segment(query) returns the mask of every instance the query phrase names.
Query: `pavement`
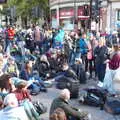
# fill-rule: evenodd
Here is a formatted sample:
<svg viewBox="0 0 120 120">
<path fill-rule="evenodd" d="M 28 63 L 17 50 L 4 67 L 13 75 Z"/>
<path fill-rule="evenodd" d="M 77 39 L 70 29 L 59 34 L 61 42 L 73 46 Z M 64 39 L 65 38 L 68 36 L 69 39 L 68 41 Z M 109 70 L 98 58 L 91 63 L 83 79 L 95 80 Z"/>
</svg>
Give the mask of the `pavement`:
<svg viewBox="0 0 120 120">
<path fill-rule="evenodd" d="M 90 120 L 120 120 L 120 115 L 118 116 L 114 116 L 108 113 L 103 110 L 99 110 L 101 109 L 97 107 L 93 107 L 86 105 L 80 104 L 78 101 L 78 99 L 71 99 L 70 101 L 72 105 L 77 106 L 75 107 L 79 108 L 84 111 L 89 111 L 87 112 L 91 113 L 92 119 Z M 58 96 L 60 92 L 60 90 L 55 88 L 55 86 L 51 87 L 53 88 L 48 88 L 48 92 L 46 93 L 41 92 L 39 95 L 35 96 L 33 96 L 33 100 L 36 100 L 34 101 L 38 100 L 42 102 L 45 106 L 47 106 L 48 109 L 46 113 L 40 116 L 40 118 L 45 120 L 49 120 L 49 111 L 51 104 L 52 100 L 57 97 L 58 97 Z M 92 79 L 90 80 L 89 81 L 88 79 L 87 84 L 83 85 L 80 85 L 80 90 L 84 88 L 96 86 L 97 83 L 98 82 Z"/>
</svg>

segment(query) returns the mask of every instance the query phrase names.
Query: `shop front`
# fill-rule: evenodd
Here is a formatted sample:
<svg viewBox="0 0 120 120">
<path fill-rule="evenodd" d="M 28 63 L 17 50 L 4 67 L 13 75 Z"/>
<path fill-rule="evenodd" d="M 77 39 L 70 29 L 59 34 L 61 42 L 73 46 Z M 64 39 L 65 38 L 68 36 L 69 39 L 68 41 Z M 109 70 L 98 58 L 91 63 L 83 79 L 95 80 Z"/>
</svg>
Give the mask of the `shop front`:
<svg viewBox="0 0 120 120">
<path fill-rule="evenodd" d="M 60 8 L 59 11 L 59 22 L 60 26 L 62 26 L 64 30 L 73 30 L 74 28 L 74 17 L 75 19 L 74 14 L 74 8 L 72 7 L 67 7 L 63 8 Z"/>
</svg>

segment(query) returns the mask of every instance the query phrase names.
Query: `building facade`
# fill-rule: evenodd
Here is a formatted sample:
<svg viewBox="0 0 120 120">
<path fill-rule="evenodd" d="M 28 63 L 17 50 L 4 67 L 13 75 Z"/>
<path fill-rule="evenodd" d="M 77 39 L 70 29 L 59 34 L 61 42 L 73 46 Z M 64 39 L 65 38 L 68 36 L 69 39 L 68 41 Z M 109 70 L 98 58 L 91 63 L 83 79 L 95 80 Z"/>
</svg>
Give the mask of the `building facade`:
<svg viewBox="0 0 120 120">
<path fill-rule="evenodd" d="M 60 26 L 64 26 L 62 27 L 67 30 L 71 30 L 75 28 L 76 27 L 80 28 L 84 28 L 88 26 L 88 23 L 90 15 L 90 10 L 89 12 L 90 8 L 90 0 L 50 0 L 49 2 L 50 6 L 51 16 L 51 21 L 52 27 L 56 28 Z M 86 15 L 84 12 L 86 8 Z"/>
<path fill-rule="evenodd" d="M 52 27 L 57 28 L 59 26 L 63 26 L 64 29 L 71 30 L 76 28 L 79 29 L 92 29 L 90 28 L 97 30 L 95 31 L 102 30 L 100 31 L 105 31 L 107 24 L 107 13 L 108 15 L 107 9 L 108 11 L 107 6 L 105 1 L 108 1 L 106 0 L 103 1 L 103 6 L 105 3 L 105 6 L 104 7 L 100 9 L 100 16 L 99 23 L 95 22 L 96 21 L 91 21 L 90 14 L 90 5 L 91 0 L 49 0 L 51 15 L 51 21 Z M 96 24 L 93 24 L 94 23 Z"/>
<path fill-rule="evenodd" d="M 107 29 L 108 31 L 112 31 L 120 29 L 120 0 L 109 0 L 109 4 L 107 10 Z"/>
</svg>

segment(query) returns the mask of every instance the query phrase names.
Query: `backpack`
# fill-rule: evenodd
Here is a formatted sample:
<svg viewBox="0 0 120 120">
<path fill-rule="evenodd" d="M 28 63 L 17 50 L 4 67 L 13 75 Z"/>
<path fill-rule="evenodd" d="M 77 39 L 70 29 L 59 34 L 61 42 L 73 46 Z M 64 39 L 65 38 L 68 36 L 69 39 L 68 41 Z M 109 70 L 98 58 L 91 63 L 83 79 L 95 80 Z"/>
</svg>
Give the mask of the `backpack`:
<svg viewBox="0 0 120 120">
<path fill-rule="evenodd" d="M 38 114 L 40 115 L 46 112 L 47 112 L 47 107 L 43 105 L 43 104 L 38 101 L 34 102 L 33 103 L 34 107 Z"/>
<path fill-rule="evenodd" d="M 120 114 L 120 101 L 118 100 L 110 100 L 106 102 L 104 106 L 104 110 L 109 113 L 112 114 L 116 115 Z"/>
<path fill-rule="evenodd" d="M 61 89 L 65 89 L 65 88 L 69 89 L 71 94 L 70 97 L 73 98 L 78 98 L 79 94 L 79 81 L 78 80 L 74 80 L 74 79 L 69 77 L 61 76 L 58 80 L 56 84 L 56 88 Z"/>
<path fill-rule="evenodd" d="M 86 92 L 86 96 L 85 94 L 81 100 L 80 98 L 80 102 L 82 102 L 84 104 L 91 105 L 89 106 L 101 107 L 99 108 L 103 109 L 103 107 L 107 98 L 107 91 L 106 90 L 93 88 L 94 89 L 91 88 L 90 90 L 89 88 L 84 90 Z"/>
</svg>

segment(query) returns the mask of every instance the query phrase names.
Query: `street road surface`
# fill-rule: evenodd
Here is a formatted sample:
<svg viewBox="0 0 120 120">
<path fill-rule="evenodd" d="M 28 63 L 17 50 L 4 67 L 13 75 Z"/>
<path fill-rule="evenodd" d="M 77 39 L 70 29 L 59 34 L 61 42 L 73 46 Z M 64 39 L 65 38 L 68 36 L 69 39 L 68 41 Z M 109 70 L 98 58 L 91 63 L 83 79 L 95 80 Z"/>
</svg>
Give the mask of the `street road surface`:
<svg viewBox="0 0 120 120">
<path fill-rule="evenodd" d="M 72 102 L 70 103 L 77 107 L 81 109 L 81 110 L 88 111 L 90 114 L 91 112 L 92 118 L 92 120 L 120 120 L 120 116 L 116 116 L 117 119 L 115 119 L 113 115 L 110 114 L 105 112 L 104 110 L 100 110 L 100 108 L 93 107 L 85 105 L 79 104 L 78 99 L 73 99 L 69 101 Z M 44 105 L 46 105 L 48 109 L 47 112 L 48 113 L 46 113 L 42 115 L 41 114 L 41 118 L 43 118 L 45 120 L 49 120 L 49 111 L 52 100 L 58 96 L 60 91 L 61 90 L 59 90 L 54 87 L 50 88 L 48 88 L 48 92 L 46 93 L 41 92 L 39 95 L 33 97 L 33 100 L 37 100 L 41 101 Z M 84 88 L 88 86 L 94 86 L 95 82 L 94 83 L 90 81 L 89 81 L 87 85 L 81 85 L 80 88 Z"/>
</svg>

